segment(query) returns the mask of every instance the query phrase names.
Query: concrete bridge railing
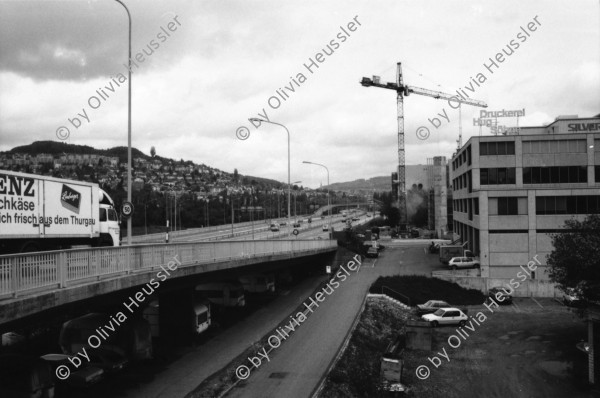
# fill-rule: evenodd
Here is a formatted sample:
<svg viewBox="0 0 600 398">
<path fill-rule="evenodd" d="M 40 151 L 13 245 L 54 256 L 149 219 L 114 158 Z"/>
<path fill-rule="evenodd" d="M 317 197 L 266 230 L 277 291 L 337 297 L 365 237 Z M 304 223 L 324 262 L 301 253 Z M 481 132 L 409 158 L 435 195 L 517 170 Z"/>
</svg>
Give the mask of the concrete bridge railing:
<svg viewBox="0 0 600 398">
<path fill-rule="evenodd" d="M 81 285 L 100 280 L 155 270 L 159 271 L 176 258 L 182 267 L 241 259 L 286 254 L 293 255 L 338 247 L 337 242 L 329 240 L 257 240 L 255 241 L 229 241 L 159 244 L 138 245 L 109 248 L 79 249 L 0 256 L 0 299 L 15 298 L 20 295 L 49 291 Z"/>
</svg>

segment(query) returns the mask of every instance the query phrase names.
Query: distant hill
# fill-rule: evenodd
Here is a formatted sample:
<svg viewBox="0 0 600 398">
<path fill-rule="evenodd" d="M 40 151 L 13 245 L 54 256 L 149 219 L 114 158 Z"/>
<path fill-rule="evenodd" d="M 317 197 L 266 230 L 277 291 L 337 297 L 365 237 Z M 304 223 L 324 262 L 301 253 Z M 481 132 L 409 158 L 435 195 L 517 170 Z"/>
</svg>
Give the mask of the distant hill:
<svg viewBox="0 0 600 398">
<path fill-rule="evenodd" d="M 118 157 L 120 162 L 127 163 L 127 146 L 119 146 L 107 149 L 97 149 L 93 147 L 85 145 L 68 144 L 63 142 L 51 141 L 37 141 L 30 144 L 16 147 L 6 152 L 13 154 L 17 153 L 28 154 L 34 156 L 41 153 L 53 155 L 70 154 L 93 154 L 107 156 Z M 285 183 L 271 179 L 241 174 L 240 172 L 240 179 L 247 179 L 249 182 L 253 180 L 259 184 L 279 188 Z M 149 155 L 145 154 L 137 148 L 132 147 L 132 159 L 141 158 L 148 160 L 153 158 Z M 178 162 L 181 160 L 166 158 L 156 155 L 154 158 L 164 163 Z M 193 164 L 193 161 L 184 161 L 184 163 Z M 231 176 L 233 174 L 229 172 L 222 172 Z M 214 170 L 222 171 L 211 167 L 209 167 Z"/>
<path fill-rule="evenodd" d="M 37 141 L 31 144 L 16 147 L 7 152 L 12 153 L 25 153 L 30 155 L 34 155 L 44 153 L 55 155 L 59 155 L 63 153 L 68 154 L 93 154 L 107 156 L 117 156 L 123 162 L 127 162 L 127 147 L 123 146 L 114 147 L 109 149 L 97 149 L 89 146 L 83 145 L 68 144 L 63 142 L 51 141 Z M 132 147 L 132 158 L 139 158 L 150 159 L 151 157 L 137 149 Z"/>
<path fill-rule="evenodd" d="M 337 191 L 381 191 L 391 191 L 391 172 L 389 176 L 374 177 L 369 179 L 358 179 L 353 181 L 330 184 L 329 189 Z M 428 188 L 427 179 L 426 165 L 406 165 L 406 185 L 408 190 L 414 184 L 423 184 L 424 188 Z"/>
</svg>

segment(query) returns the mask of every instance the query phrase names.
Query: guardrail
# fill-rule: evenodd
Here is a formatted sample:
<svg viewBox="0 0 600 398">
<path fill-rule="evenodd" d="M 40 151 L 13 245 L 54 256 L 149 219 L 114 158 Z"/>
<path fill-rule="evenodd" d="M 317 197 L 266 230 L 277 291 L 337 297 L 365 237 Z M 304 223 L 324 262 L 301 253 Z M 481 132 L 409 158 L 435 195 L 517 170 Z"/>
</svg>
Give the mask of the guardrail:
<svg viewBox="0 0 600 398">
<path fill-rule="evenodd" d="M 217 235 L 212 235 L 197 239 L 199 241 L 212 241 L 226 239 L 246 235 L 250 235 L 253 233 L 252 229 L 248 229 L 241 231 L 236 231 L 241 227 L 252 227 L 252 222 L 243 222 L 245 223 L 234 224 L 234 233 L 231 232 L 231 225 L 222 225 L 215 227 L 200 228 L 178 231 L 173 231 L 169 233 L 169 241 L 174 242 L 191 236 L 204 234 L 215 231 L 224 233 Z M 149 243 L 164 243 L 165 239 L 165 233 L 157 233 L 147 235 L 133 236 L 132 240 L 134 244 Z M 322 219 L 318 218 L 309 223 L 303 221 L 299 230 L 304 231 L 320 227 L 324 224 L 329 223 L 329 218 Z M 293 228 L 289 227 L 281 226 L 279 231 L 273 232 L 273 234 L 266 239 L 276 239 L 283 236 L 291 235 Z M 269 227 L 271 223 L 264 224 L 265 220 L 255 221 L 254 228 L 254 234 L 270 231 Z M 339 216 L 335 216 L 332 221 L 337 222 L 342 218 Z"/>
<path fill-rule="evenodd" d="M 169 232 L 170 241 L 171 240 L 181 237 L 191 236 L 191 235 L 222 231 L 223 232 L 231 231 L 231 224 L 220 224 L 220 225 L 172 231 Z M 135 243 L 162 242 L 165 238 L 165 232 L 156 233 L 143 235 L 137 235 L 132 237 L 132 242 Z M 275 219 L 271 220 L 265 219 L 259 219 L 261 220 L 250 221 L 238 223 L 234 223 L 234 229 L 244 227 L 249 227 L 254 224 L 255 228 L 260 228 L 265 226 L 269 226 L 271 222 L 278 221 Z M 298 215 L 291 218 L 305 219 L 314 216 L 311 214 L 306 215 Z M 247 233 L 251 234 L 251 230 Z"/>
<path fill-rule="evenodd" d="M 337 247 L 337 242 L 329 240 L 258 240 L 254 241 L 235 241 L 179 243 L 128 246 L 111 248 L 77 249 L 70 250 L 8 255 L 0 256 L 0 298 L 16 297 L 20 294 L 64 288 L 141 271 L 159 270 L 176 257 L 182 266 L 214 263 L 218 262 L 288 253 L 293 254 Z"/>
<path fill-rule="evenodd" d="M 407 296 L 399 292 L 384 285 L 382 286 L 381 287 L 381 294 L 382 294 L 397 300 L 411 307 L 412 303 L 411 299 Z"/>
</svg>

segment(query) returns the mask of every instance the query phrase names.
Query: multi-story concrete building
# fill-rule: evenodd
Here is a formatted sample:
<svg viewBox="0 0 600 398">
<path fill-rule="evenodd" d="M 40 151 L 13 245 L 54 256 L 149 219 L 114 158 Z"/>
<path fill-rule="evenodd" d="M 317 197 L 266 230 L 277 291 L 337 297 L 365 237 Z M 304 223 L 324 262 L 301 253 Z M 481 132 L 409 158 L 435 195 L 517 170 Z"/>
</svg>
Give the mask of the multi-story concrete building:
<svg viewBox="0 0 600 398">
<path fill-rule="evenodd" d="M 447 196 L 448 183 L 447 172 L 447 161 L 445 156 L 438 156 L 427 159 L 427 178 L 429 190 L 429 202 L 428 207 L 429 225 L 429 229 L 434 230 L 438 237 L 442 238 L 448 230 L 448 219 Z"/>
<path fill-rule="evenodd" d="M 493 278 L 514 278 L 520 270 L 519 266 L 526 264 L 536 256 L 542 264 L 531 275 L 531 279 L 547 280 L 546 256 L 552 249 L 550 234 L 559 232 L 565 221 L 571 217 L 582 220 L 589 214 L 600 213 L 600 114 L 592 118 L 579 118 L 575 116 L 561 116 L 548 126 L 534 127 L 521 127 L 519 135 L 473 137 L 452 157 L 451 168 L 454 230 L 474 253 L 479 254 L 481 263 L 481 276 Z"/>
</svg>

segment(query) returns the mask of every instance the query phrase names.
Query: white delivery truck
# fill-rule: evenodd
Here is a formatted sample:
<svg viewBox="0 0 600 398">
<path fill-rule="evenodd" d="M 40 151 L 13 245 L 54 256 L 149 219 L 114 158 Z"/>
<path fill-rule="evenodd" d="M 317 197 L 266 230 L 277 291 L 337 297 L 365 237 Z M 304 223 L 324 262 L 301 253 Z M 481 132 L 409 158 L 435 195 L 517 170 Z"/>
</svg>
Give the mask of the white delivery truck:
<svg viewBox="0 0 600 398">
<path fill-rule="evenodd" d="M 211 324 L 211 316 L 210 301 L 203 299 L 196 299 L 193 303 L 193 312 L 190 312 L 191 325 L 193 325 L 193 330 L 195 334 L 199 335 L 208 329 Z M 143 318 L 149 323 L 152 337 L 156 338 L 160 337 L 160 303 L 158 299 L 149 303 L 147 307 L 143 311 Z"/>
<path fill-rule="evenodd" d="M 78 245 L 103 246 L 120 246 L 120 230 L 118 216 L 111 198 L 95 183 L 69 180 L 37 175 L 0 170 L 0 254 L 48 250 L 65 249 Z"/>
</svg>

